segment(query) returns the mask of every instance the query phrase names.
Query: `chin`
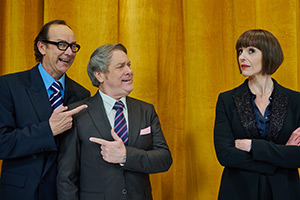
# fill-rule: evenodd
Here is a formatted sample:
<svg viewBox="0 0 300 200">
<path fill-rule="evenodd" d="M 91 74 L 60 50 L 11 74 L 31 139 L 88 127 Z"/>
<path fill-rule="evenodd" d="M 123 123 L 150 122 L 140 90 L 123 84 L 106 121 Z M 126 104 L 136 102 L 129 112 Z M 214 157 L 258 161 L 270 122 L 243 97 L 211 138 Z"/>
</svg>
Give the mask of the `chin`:
<svg viewBox="0 0 300 200">
<path fill-rule="evenodd" d="M 126 95 L 125 96 L 129 95 L 133 90 L 133 88 L 129 89 L 128 89 L 124 92 L 126 92 Z"/>
<path fill-rule="evenodd" d="M 247 77 L 251 76 L 251 74 L 244 71 L 242 71 L 241 75 L 245 77 Z"/>
</svg>

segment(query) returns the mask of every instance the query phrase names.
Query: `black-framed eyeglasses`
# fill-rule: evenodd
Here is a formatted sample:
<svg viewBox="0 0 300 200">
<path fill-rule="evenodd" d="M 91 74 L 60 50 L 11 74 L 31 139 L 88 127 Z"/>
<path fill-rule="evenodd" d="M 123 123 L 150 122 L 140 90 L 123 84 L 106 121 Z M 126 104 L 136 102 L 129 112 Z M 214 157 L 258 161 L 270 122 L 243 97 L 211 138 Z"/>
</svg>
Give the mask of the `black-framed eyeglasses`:
<svg viewBox="0 0 300 200">
<path fill-rule="evenodd" d="M 41 41 L 47 43 L 51 44 L 56 45 L 58 49 L 62 51 L 66 51 L 68 48 L 69 47 L 70 47 L 72 52 L 75 53 L 79 51 L 80 47 L 80 45 L 75 43 L 73 43 L 69 44 L 69 43 L 64 41 L 58 42 L 51 41 L 45 40 Z"/>
</svg>

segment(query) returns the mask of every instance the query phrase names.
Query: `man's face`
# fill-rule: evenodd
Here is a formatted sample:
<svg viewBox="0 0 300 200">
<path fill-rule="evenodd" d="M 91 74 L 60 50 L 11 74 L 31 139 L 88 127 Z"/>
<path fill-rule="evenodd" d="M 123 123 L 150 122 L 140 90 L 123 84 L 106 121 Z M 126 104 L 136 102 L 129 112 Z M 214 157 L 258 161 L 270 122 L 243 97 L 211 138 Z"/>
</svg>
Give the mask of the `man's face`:
<svg viewBox="0 0 300 200">
<path fill-rule="evenodd" d="M 39 41 L 38 46 L 40 51 L 43 56 L 42 64 L 45 69 L 54 79 L 58 80 L 69 68 L 72 64 L 75 58 L 76 54 L 72 52 L 70 47 L 68 47 L 68 49 L 64 51 L 59 50 L 56 45 L 44 43 L 44 42 Z M 64 25 L 59 25 L 55 24 L 50 26 L 48 34 L 48 41 L 59 42 L 63 41 L 69 43 L 69 44 L 77 42 L 76 41 L 75 36 L 73 32 L 68 26 Z"/>
<path fill-rule="evenodd" d="M 117 100 L 124 96 L 126 96 L 130 94 L 130 93 L 133 89 L 133 73 L 130 67 L 130 61 L 127 56 L 126 53 L 120 50 L 113 50 L 112 55 L 108 69 L 109 70 L 107 73 L 99 72 L 95 72 L 96 74 L 95 74 L 97 78 L 100 82 L 101 83 L 99 87 L 102 92 L 108 95 Z M 98 76 L 97 77 L 96 73 L 100 74 L 102 75 Z M 100 81 L 99 79 L 98 77 L 100 77 Z"/>
</svg>

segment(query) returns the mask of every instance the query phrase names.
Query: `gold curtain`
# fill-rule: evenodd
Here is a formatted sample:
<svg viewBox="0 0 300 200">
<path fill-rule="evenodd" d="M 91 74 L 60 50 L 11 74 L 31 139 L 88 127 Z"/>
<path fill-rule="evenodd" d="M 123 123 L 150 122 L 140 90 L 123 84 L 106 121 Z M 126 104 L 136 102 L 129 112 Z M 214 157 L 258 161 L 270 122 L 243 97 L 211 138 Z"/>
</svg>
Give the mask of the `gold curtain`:
<svg viewBox="0 0 300 200">
<path fill-rule="evenodd" d="M 213 127 L 217 95 L 222 91 L 228 90 L 242 83 L 244 79 L 239 73 L 236 62 L 235 43 L 240 34 L 246 30 L 256 28 L 266 29 L 273 33 L 280 41 L 285 55 L 285 60 L 280 69 L 274 75 L 278 82 L 294 90 L 298 90 L 300 82 L 298 65 L 300 44 L 299 17 L 299 0 L 256 0 L 250 1 L 232 0 L 86 0 L 64 1 L 60 0 L 0 0 L 0 75 L 29 69 L 36 64 L 33 49 L 33 42 L 39 30 L 44 23 L 54 19 L 64 19 L 71 26 L 75 33 L 77 41 L 82 47 L 69 71 L 68 75 L 90 90 L 92 94 L 98 89 L 92 86 L 86 72 L 86 67 L 92 52 L 100 45 L 110 43 L 123 43 L 128 49 L 134 75 L 134 90 L 130 95 L 154 104 L 159 115 L 164 133 L 171 150 L 174 162 L 170 170 L 165 173 L 151 175 L 154 200 L 188 200 L 216 199 L 218 191 L 222 169 L 216 158 L 213 145 Z"/>
</svg>

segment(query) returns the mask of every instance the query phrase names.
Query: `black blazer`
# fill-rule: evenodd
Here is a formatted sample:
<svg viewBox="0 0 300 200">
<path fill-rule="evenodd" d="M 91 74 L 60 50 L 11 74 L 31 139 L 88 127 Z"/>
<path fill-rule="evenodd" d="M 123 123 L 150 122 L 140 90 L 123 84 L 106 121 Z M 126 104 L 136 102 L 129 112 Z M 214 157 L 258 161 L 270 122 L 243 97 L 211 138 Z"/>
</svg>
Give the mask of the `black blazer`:
<svg viewBox="0 0 300 200">
<path fill-rule="evenodd" d="M 89 141 L 89 137 L 97 137 L 112 141 L 111 128 L 100 94 L 97 92 L 95 95 L 86 101 L 76 103 L 75 106 L 83 103 L 88 105 L 88 108 L 75 115 L 73 128 L 62 136 L 58 159 L 58 176 L 57 180 L 58 200 L 123 200 L 152 200 L 151 187 L 149 179 L 149 174 L 167 171 L 171 165 L 172 161 L 171 154 L 162 132 L 158 117 L 153 106 L 153 105 L 128 97 L 127 98 L 129 129 L 129 143 L 127 147 L 127 161 L 123 167 L 118 164 L 112 164 L 103 160 L 100 151 L 100 145 Z"/>
<path fill-rule="evenodd" d="M 219 199 L 224 200 L 253 200 L 258 199 L 258 193 L 264 192 L 266 184 L 271 191 L 274 200 L 280 200 L 284 199 L 291 200 L 300 200 L 300 182 L 297 168 L 300 166 L 300 147 L 285 145 L 289 138 L 292 132 L 300 126 L 300 95 L 299 93 L 283 87 L 274 80 L 274 90 L 271 97 L 271 106 L 270 125 L 267 139 L 260 139 L 258 133 L 250 94 L 247 79 L 242 85 L 232 90 L 220 94 L 217 102 L 214 135 L 214 140 L 217 157 L 221 165 L 225 166 L 222 177 L 219 195 Z M 236 149 L 234 139 L 246 139 L 244 138 L 252 139 L 252 149 L 250 153 Z"/>
<path fill-rule="evenodd" d="M 0 183 L 0 200 L 15 200 L 19 199 L 32 200 L 56 200 L 56 165 L 57 147 L 48 121 L 52 113 L 52 110 L 45 87 L 37 66 L 30 70 L 7 75 L 0 77 L 0 159 L 3 159 Z M 90 96 L 89 92 L 81 86 L 66 76 L 66 85 L 64 101 L 64 106 Z"/>
</svg>

